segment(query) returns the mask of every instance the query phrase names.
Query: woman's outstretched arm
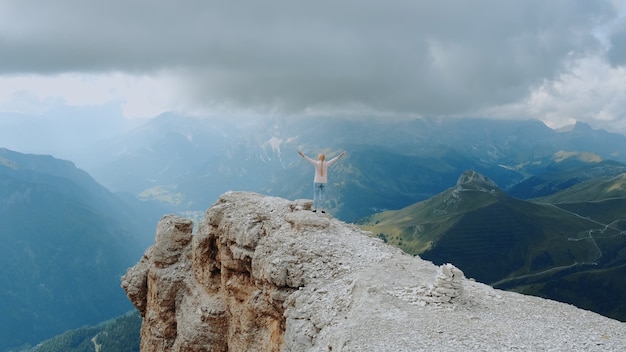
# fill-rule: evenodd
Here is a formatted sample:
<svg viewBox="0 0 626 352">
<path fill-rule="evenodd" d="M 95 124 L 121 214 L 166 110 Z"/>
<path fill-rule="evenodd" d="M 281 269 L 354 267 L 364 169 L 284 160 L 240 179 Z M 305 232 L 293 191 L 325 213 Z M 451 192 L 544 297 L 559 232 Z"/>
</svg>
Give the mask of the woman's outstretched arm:
<svg viewBox="0 0 626 352">
<path fill-rule="evenodd" d="M 344 155 L 347 152 L 343 151 L 341 153 L 327 162 L 329 166 L 331 165 Z"/>
<path fill-rule="evenodd" d="M 309 157 L 304 154 L 299 150 L 297 150 L 298 154 L 302 157 L 304 158 L 311 163 L 315 165 L 316 163 L 317 162 L 313 159 Z"/>
</svg>

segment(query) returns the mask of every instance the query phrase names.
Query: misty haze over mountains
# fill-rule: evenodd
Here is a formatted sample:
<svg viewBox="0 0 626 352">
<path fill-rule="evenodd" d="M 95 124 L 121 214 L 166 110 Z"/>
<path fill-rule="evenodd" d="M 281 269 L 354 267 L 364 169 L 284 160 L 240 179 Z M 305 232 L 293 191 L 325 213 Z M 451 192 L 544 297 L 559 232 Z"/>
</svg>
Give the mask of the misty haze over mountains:
<svg viewBox="0 0 626 352">
<path fill-rule="evenodd" d="M 593 128 L 581 123 L 564 132 L 555 131 L 535 120 L 511 121 L 476 119 L 424 119 L 383 121 L 378 119 L 349 119 L 316 117 L 308 118 L 206 119 L 187 117 L 169 113 L 148 121 L 143 125 L 113 138 L 72 151 L 72 160 L 112 191 L 128 192 L 144 199 L 154 199 L 176 211 L 202 211 L 211 200 L 228 190 L 247 190 L 289 198 L 311 198 L 311 171 L 295 152 L 299 148 L 310 155 L 324 152 L 332 156 L 343 150 L 348 151 L 347 157 L 331 169 L 330 205 L 338 218 L 350 221 L 379 210 L 396 209 L 427 198 L 450 187 L 465 170 L 474 169 L 492 179 L 505 191 L 527 178 L 540 173 L 553 162 L 554 154 L 558 152 L 590 152 L 604 159 L 626 162 L 626 137 Z"/>
<path fill-rule="evenodd" d="M 47 111 L 41 114 L 28 114 L 0 112 L 0 146 L 9 149 L 25 153 L 42 154 L 52 155 L 58 158 L 75 161 L 76 150 L 83 150 L 90 147 L 97 141 L 108 140 L 142 124 L 142 120 L 133 120 L 122 117 L 117 108 L 112 106 L 97 109 L 88 107 L 60 107 L 51 111 Z"/>
<path fill-rule="evenodd" d="M 108 125 L 99 115 L 78 123 L 70 123 L 78 119 L 71 117 L 68 124 L 53 125 L 51 119 L 42 118 L 43 123 L 32 129 L 28 138 L 15 138 L 24 134 L 24 119 L 1 120 L 4 126 L 14 126 L 0 130 L 6 148 L 19 151 L 48 154 L 72 161 L 113 192 L 125 192 L 145 200 L 154 200 L 173 212 L 202 212 L 210 202 L 227 190 L 244 190 L 290 198 L 311 198 L 311 171 L 295 152 L 299 148 L 308 154 L 326 153 L 331 157 L 342 150 L 348 151 L 347 157 L 331 169 L 330 206 L 336 217 L 349 221 L 383 210 L 400 208 L 435 195 L 453 185 L 460 174 L 469 169 L 473 169 L 492 179 L 505 191 L 526 179 L 542 172 L 552 163 L 556 152 L 589 152 L 603 159 L 626 161 L 626 139 L 623 135 L 593 129 L 581 122 L 567 131 L 554 131 L 537 120 L 510 121 L 479 119 L 416 119 L 394 120 L 317 117 L 301 118 L 237 118 L 227 119 L 189 117 L 167 112 L 134 128 L 116 118 Z"/>
</svg>

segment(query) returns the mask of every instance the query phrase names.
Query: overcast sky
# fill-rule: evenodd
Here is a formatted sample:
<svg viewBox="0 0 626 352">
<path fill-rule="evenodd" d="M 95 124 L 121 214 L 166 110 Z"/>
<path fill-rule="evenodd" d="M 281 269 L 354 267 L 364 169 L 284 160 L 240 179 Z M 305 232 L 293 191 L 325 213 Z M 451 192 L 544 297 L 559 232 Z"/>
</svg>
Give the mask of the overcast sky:
<svg viewBox="0 0 626 352">
<path fill-rule="evenodd" d="M 626 133 L 626 0 L 475 0 L 471 1 L 367 0 L 274 0 L 222 1 L 200 0 L 0 0 L 0 113 L 40 114 L 65 108 L 109 109 L 116 106 L 127 119 L 149 118 L 166 111 L 226 116 L 243 113 L 292 116 L 315 113 L 386 116 L 481 116 L 499 118 L 537 118 L 556 128 L 581 120 L 595 127 Z"/>
</svg>

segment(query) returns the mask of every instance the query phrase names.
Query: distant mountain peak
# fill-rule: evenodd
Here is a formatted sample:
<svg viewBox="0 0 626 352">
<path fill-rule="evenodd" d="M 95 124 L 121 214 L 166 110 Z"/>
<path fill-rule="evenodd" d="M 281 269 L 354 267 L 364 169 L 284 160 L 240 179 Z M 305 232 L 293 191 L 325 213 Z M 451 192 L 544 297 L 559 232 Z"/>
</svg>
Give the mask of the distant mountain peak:
<svg viewBox="0 0 626 352">
<path fill-rule="evenodd" d="M 456 186 L 457 189 L 468 190 L 472 190 L 488 192 L 501 192 L 501 191 L 497 184 L 493 181 L 487 177 L 473 170 L 467 170 L 461 175 L 457 181 Z"/>
<path fill-rule="evenodd" d="M 591 126 L 587 123 L 580 121 L 576 121 L 576 122 L 573 129 L 575 131 L 591 131 L 593 130 Z"/>
<path fill-rule="evenodd" d="M 504 193 L 495 182 L 483 175 L 473 170 L 467 170 L 459 177 L 455 186 L 435 197 L 430 199 L 437 199 L 436 202 L 431 203 L 432 207 L 437 214 L 441 215 L 454 213 L 465 212 L 470 208 L 474 208 L 485 202 L 491 202 L 498 196 Z M 488 197 L 481 197 L 487 193 Z"/>
<path fill-rule="evenodd" d="M 584 122 L 580 121 L 575 121 L 575 123 L 561 127 L 555 130 L 558 132 L 569 132 L 578 131 L 582 132 L 589 131 L 593 131 L 593 128 L 588 124 Z"/>
</svg>

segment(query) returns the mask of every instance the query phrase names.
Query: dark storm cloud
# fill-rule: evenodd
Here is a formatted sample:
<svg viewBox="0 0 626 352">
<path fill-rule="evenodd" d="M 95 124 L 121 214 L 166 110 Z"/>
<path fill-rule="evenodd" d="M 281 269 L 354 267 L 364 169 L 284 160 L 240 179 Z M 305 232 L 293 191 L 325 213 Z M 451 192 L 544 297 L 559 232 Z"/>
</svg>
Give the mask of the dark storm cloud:
<svg viewBox="0 0 626 352">
<path fill-rule="evenodd" d="M 558 74 L 567 59 L 597 49 L 597 40 L 590 35 L 593 27 L 614 14 L 610 1 L 565 0 L 557 1 L 534 0 L 522 1 L 372 1 L 368 0 L 318 1 L 277 0 L 273 1 L 150 1 L 146 0 L 74 1 L 42 1 L 14 0 L 0 5 L 0 73 L 125 72 L 148 74 L 165 71 L 178 75 L 187 96 L 198 104 L 221 104 L 251 108 L 280 108 L 295 112 L 312 107 L 363 106 L 382 111 L 454 114 L 490 105 L 515 101 L 526 95 L 532 87 Z M 624 56 L 615 51 L 616 59 Z"/>
<path fill-rule="evenodd" d="M 609 61 L 612 65 L 617 66 L 626 66 L 626 25 L 621 27 L 621 29 L 613 33 L 611 37 L 611 46 L 608 52 Z"/>
</svg>

